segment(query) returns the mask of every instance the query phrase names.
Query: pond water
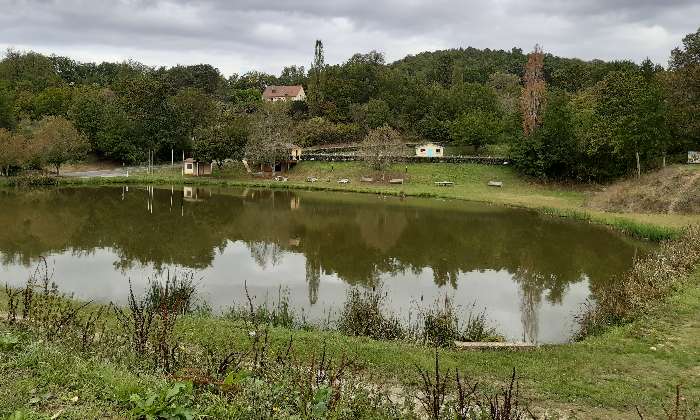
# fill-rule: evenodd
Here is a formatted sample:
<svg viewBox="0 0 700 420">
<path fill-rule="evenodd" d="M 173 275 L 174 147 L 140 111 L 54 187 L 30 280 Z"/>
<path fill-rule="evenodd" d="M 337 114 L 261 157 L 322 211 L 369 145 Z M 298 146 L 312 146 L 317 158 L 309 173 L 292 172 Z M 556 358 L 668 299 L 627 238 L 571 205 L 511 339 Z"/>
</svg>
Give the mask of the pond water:
<svg viewBox="0 0 700 420">
<path fill-rule="evenodd" d="M 460 307 L 484 309 L 490 322 L 508 339 L 547 343 L 567 341 L 574 327 L 573 316 L 580 310 L 581 304 L 614 281 L 614 277 L 630 267 L 635 257 L 647 252 L 650 244 L 635 241 L 598 226 L 539 215 L 534 212 L 465 202 L 343 193 L 221 188 L 117 186 L 0 191 L 0 281 L 21 286 L 41 257 L 45 256 L 61 289 L 86 299 L 125 302 L 129 278 L 137 291 L 144 287 L 148 277 L 164 270 L 192 270 L 198 280 L 199 294 L 216 309 L 244 302 L 243 281 L 257 301 L 275 300 L 280 286 L 288 288 L 290 304 L 312 321 L 337 316 L 349 287 L 380 288 L 388 294 L 388 309 L 407 319 L 417 306 L 425 307 L 447 295 Z"/>
</svg>

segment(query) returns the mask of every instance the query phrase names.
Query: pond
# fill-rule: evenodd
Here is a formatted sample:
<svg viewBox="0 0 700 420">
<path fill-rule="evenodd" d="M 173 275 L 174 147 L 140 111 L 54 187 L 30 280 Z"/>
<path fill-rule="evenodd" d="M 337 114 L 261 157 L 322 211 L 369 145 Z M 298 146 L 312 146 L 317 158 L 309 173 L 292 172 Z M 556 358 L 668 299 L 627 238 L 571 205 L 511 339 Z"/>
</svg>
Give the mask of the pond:
<svg viewBox="0 0 700 420">
<path fill-rule="evenodd" d="M 199 285 L 198 292 L 215 310 L 244 302 L 243 283 L 258 302 L 276 300 L 280 286 L 287 288 L 291 305 L 312 321 L 336 317 L 351 286 L 378 289 L 388 294 L 387 309 L 407 319 L 413 312 L 447 296 L 466 311 L 473 307 L 485 311 L 488 319 L 508 339 L 544 343 L 567 342 L 574 328 L 574 316 L 585 302 L 630 267 L 635 258 L 649 251 L 650 246 L 598 226 L 540 215 L 531 211 L 449 200 L 388 197 L 364 194 L 255 189 L 117 186 L 18 190 L 0 190 L 0 281 L 21 286 L 42 257 L 46 257 L 58 286 L 80 298 L 124 303 L 130 278 L 136 290 L 143 290 L 148 278 L 167 269 L 193 271 Z"/>
</svg>

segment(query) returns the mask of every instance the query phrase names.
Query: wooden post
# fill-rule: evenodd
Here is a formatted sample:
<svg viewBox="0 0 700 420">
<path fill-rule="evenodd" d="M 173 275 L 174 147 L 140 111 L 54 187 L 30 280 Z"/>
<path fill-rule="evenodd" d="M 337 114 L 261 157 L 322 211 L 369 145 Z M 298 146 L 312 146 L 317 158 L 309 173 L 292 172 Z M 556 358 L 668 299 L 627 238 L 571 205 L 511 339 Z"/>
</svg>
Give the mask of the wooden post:
<svg viewBox="0 0 700 420">
<path fill-rule="evenodd" d="M 636 159 L 637 173 L 637 177 L 640 178 L 641 176 L 640 158 L 640 156 L 639 152 L 636 152 Z"/>
<path fill-rule="evenodd" d="M 171 149 L 171 166 L 175 167 L 174 166 L 174 149 Z"/>
</svg>

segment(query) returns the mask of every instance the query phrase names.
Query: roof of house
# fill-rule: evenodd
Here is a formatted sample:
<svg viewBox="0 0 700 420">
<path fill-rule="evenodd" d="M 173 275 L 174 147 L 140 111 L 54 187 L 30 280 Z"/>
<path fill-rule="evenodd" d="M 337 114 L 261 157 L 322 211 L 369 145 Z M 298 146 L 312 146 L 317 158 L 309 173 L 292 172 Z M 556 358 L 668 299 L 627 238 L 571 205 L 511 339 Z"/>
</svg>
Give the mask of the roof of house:
<svg viewBox="0 0 700 420">
<path fill-rule="evenodd" d="M 303 87 L 299 85 L 293 86 L 267 86 L 263 93 L 263 97 L 267 99 L 278 97 L 296 97 L 302 91 Z"/>
</svg>

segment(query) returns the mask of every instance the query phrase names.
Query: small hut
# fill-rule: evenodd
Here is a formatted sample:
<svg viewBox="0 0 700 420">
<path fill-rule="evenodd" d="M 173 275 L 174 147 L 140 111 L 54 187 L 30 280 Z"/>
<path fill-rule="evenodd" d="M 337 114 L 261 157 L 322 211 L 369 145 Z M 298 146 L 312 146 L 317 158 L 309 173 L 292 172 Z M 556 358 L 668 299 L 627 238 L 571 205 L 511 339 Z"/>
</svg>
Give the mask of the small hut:
<svg viewBox="0 0 700 420">
<path fill-rule="evenodd" d="M 274 171 L 277 172 L 282 172 L 287 171 L 296 165 L 301 160 L 302 148 L 292 143 L 287 143 L 280 146 L 280 155 L 286 154 L 286 158 L 282 158 L 275 162 Z M 260 163 L 260 172 L 272 172 L 273 168 L 271 164 Z"/>
<path fill-rule="evenodd" d="M 211 175 L 213 167 L 213 162 L 207 163 L 203 162 L 190 158 L 183 160 L 183 175 L 196 176 L 202 176 Z"/>
<path fill-rule="evenodd" d="M 299 161 L 301 157 L 302 152 L 302 148 L 294 144 L 291 144 L 291 143 L 286 146 L 288 147 L 290 156 L 289 157 L 290 161 Z"/>
<path fill-rule="evenodd" d="M 438 144 L 430 143 L 420 145 L 416 146 L 416 156 L 421 157 L 444 157 L 444 148 Z"/>
<path fill-rule="evenodd" d="M 688 154 L 688 164 L 700 164 L 700 152 L 694 151 L 689 151 Z"/>
</svg>

